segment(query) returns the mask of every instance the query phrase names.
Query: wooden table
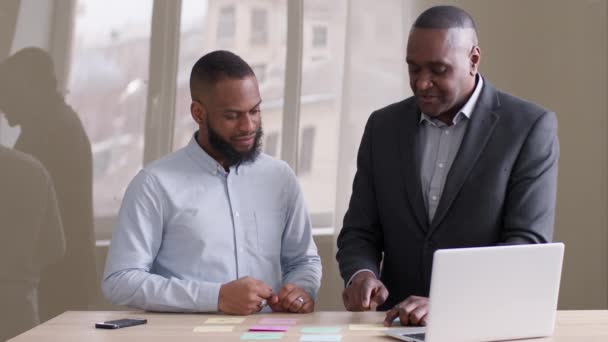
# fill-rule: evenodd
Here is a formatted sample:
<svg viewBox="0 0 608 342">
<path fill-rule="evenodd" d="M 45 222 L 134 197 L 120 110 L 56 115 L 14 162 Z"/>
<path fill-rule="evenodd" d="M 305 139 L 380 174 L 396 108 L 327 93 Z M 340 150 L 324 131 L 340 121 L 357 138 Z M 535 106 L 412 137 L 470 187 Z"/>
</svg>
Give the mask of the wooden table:
<svg viewBox="0 0 608 342">
<path fill-rule="evenodd" d="M 341 326 L 342 341 L 398 341 L 375 331 L 353 331 L 348 329 L 348 324 L 369 323 L 380 323 L 384 317 L 384 313 L 374 312 L 355 313 L 345 312 L 319 312 L 304 315 L 286 314 L 261 314 L 244 317 L 245 321 L 235 327 L 234 332 L 224 333 L 193 333 L 193 327 L 204 325 L 206 319 L 212 317 L 235 317 L 204 314 L 174 314 L 131 311 L 71 311 L 62 314 L 10 340 L 12 342 L 41 341 L 49 342 L 56 341 L 68 342 L 73 341 L 126 341 L 130 342 L 143 341 L 147 342 L 164 341 L 240 341 L 241 335 L 262 318 L 298 318 L 298 324 L 285 333 L 280 341 L 299 341 L 301 335 L 300 328 L 307 326 Z M 532 341 L 608 341 L 608 311 L 558 311 L 555 334 L 551 338 L 535 339 Z M 94 329 L 94 322 L 117 319 L 126 317 L 143 317 L 148 319 L 148 324 L 114 330 Z"/>
</svg>

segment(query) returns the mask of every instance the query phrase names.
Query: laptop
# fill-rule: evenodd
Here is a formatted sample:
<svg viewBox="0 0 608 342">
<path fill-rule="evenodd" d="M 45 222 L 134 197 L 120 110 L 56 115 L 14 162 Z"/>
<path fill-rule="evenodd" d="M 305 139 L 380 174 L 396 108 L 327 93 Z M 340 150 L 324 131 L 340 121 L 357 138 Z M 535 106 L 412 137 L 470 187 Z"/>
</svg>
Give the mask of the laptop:
<svg viewBox="0 0 608 342">
<path fill-rule="evenodd" d="M 434 255 L 426 330 L 418 328 L 391 328 L 385 333 L 401 340 L 414 342 L 459 341 L 491 341 L 543 337 L 553 335 L 561 275 L 564 247 L 563 243 L 465 248 L 437 250 Z"/>
</svg>

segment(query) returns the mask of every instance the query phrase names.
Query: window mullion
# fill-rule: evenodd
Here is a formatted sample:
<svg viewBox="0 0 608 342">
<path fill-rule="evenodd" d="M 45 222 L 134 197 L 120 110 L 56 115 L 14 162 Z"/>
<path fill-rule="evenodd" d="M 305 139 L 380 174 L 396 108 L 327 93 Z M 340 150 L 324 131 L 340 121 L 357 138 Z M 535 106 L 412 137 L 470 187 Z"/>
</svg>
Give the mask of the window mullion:
<svg viewBox="0 0 608 342">
<path fill-rule="evenodd" d="M 176 80 L 177 75 L 180 33 L 181 5 L 181 0 L 172 1 L 154 0 L 150 46 L 148 93 L 146 109 L 144 146 L 144 165 L 172 151 L 175 115 Z"/>
<path fill-rule="evenodd" d="M 293 170 L 297 170 L 298 156 L 298 149 L 299 123 L 302 74 L 303 32 L 303 15 L 304 13 L 303 0 L 289 0 L 287 7 L 287 40 L 286 65 L 282 129 L 281 150 L 281 158 L 289 164 Z"/>
</svg>

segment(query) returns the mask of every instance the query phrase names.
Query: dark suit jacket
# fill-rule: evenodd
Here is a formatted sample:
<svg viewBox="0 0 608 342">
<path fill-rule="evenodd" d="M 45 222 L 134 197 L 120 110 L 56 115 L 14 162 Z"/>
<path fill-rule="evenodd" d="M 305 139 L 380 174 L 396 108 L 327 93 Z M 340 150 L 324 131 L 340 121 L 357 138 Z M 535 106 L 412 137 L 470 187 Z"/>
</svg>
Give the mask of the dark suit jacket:
<svg viewBox="0 0 608 342">
<path fill-rule="evenodd" d="M 390 293 L 388 301 L 378 309 L 387 309 L 411 295 L 429 296 L 433 252 L 438 249 L 449 248 L 549 242 L 552 238 L 555 210 L 559 148 L 557 137 L 557 121 L 554 113 L 500 91 L 484 80 L 484 85 L 461 145 L 446 179 L 442 196 L 433 220 L 429 222 L 423 198 L 420 176 L 421 150 L 418 140 L 420 112 L 413 97 L 374 112 L 368 120 L 358 154 L 357 167 L 351 199 L 338 240 L 337 258 L 343 279 L 347 282 L 355 271 L 362 269 L 371 269 L 386 286 Z"/>
</svg>

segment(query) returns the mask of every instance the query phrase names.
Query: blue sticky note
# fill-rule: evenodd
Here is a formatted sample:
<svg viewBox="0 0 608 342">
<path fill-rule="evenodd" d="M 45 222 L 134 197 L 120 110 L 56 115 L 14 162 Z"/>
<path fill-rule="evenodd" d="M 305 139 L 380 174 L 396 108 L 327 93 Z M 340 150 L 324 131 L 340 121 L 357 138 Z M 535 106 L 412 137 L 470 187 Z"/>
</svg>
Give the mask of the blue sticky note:
<svg viewBox="0 0 608 342">
<path fill-rule="evenodd" d="M 303 342 L 320 342 L 337 341 L 337 342 L 341 341 L 342 335 L 338 334 L 310 334 L 308 335 L 303 335 L 300 337 L 300 341 Z"/>
<path fill-rule="evenodd" d="M 303 334 L 336 334 L 340 332 L 341 331 L 341 327 L 304 327 L 299 331 Z"/>
<path fill-rule="evenodd" d="M 241 340 L 279 340 L 283 337 L 283 333 L 273 332 L 246 332 L 241 335 Z"/>
</svg>

